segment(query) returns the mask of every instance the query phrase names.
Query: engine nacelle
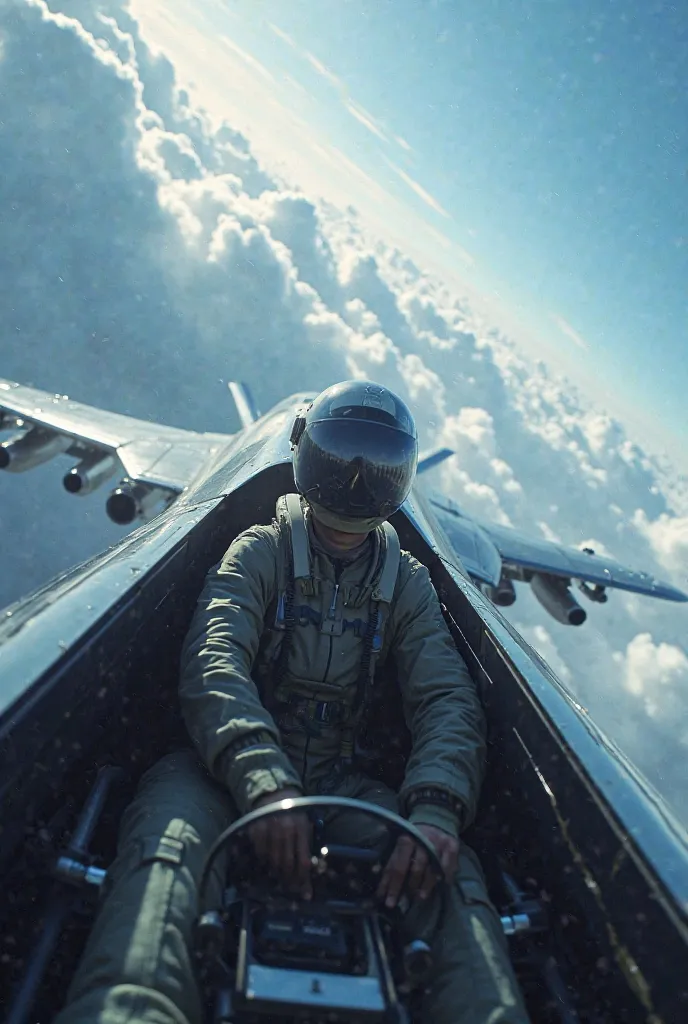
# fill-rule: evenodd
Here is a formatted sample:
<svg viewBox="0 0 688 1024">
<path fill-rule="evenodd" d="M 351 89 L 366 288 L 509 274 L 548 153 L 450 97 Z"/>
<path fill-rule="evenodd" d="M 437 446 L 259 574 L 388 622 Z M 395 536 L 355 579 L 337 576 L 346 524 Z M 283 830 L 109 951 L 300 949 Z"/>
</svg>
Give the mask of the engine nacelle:
<svg viewBox="0 0 688 1024">
<path fill-rule="evenodd" d="M 561 578 L 535 573 L 530 581 L 532 591 L 539 602 L 557 622 L 568 625 L 579 626 L 586 622 L 587 616 L 585 611 L 577 602 L 571 593 L 567 581 Z"/>
<path fill-rule="evenodd" d="M 170 497 L 169 493 L 161 488 L 151 487 L 139 483 L 135 484 L 125 480 L 109 496 L 106 503 L 106 511 L 111 520 L 119 525 L 128 525 L 138 518 L 145 521 L 151 514 L 158 503 Z"/>
<path fill-rule="evenodd" d="M 40 428 L 32 428 L 26 432 L 13 436 L 0 445 L 0 469 L 10 472 L 24 472 L 30 470 L 60 454 L 64 453 L 73 443 L 71 439 Z"/>
<path fill-rule="evenodd" d="M 481 588 L 484 594 L 496 605 L 500 607 L 507 607 L 513 605 L 516 600 L 516 595 L 513 583 L 509 578 L 502 577 L 496 587 L 489 584 L 483 584 Z"/>
<path fill-rule="evenodd" d="M 117 461 L 114 456 L 98 452 L 84 459 L 76 466 L 71 469 L 63 478 L 63 485 L 69 493 L 85 496 L 93 492 L 115 473 L 117 466 Z"/>
</svg>

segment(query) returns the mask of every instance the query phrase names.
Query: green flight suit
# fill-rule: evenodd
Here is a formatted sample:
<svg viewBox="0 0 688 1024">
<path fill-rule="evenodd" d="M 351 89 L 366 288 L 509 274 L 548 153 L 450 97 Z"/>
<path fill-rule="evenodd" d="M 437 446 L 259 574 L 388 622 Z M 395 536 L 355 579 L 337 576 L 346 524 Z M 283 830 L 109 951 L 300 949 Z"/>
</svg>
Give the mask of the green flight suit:
<svg viewBox="0 0 688 1024">
<path fill-rule="evenodd" d="M 350 560 L 334 563 L 308 523 L 313 580 L 296 595 L 297 622 L 285 671 L 270 699 L 271 715 L 262 701 L 277 663 L 282 633 L 265 618 L 278 601 L 281 549 L 278 526 L 250 528 L 233 542 L 219 567 L 210 571 L 183 648 L 180 692 L 182 712 L 200 758 L 187 752 L 169 755 L 147 772 L 121 826 L 118 857 L 108 877 L 106 896 L 58 1023 L 198 1024 L 201 1012 L 188 949 L 197 912 L 197 886 L 205 852 L 223 828 L 260 797 L 289 785 L 309 795 L 324 792 L 368 800 L 453 834 L 470 821 L 475 811 L 484 764 L 484 719 L 475 687 L 450 637 L 426 568 L 403 551 L 377 666 L 393 655 L 404 716 L 411 736 L 411 751 L 399 793 L 360 772 L 338 773 L 344 728 L 352 718 L 361 658 L 361 637 L 374 587 L 369 573 L 374 536 Z M 423 1007 L 423 1019 L 443 1024 L 524 1024 L 528 1019 L 511 967 L 499 918 L 489 901 L 481 871 L 473 852 L 463 845 L 442 934 L 436 938 L 434 981 Z M 330 822 L 330 837 L 372 842 L 377 838 L 370 820 L 347 815 Z M 334 702 L 339 710 L 334 722 L 309 719 L 308 708 L 318 701 Z M 455 806 L 412 800 L 413 790 L 440 790 Z M 326 616 L 341 620 L 342 628 L 325 628 Z"/>
</svg>

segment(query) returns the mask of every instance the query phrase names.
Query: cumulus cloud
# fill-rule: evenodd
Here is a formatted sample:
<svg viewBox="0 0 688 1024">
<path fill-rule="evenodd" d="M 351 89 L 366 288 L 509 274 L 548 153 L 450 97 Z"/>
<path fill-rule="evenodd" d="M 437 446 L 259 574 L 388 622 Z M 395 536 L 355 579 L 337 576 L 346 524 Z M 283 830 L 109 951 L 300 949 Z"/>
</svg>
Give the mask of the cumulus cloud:
<svg viewBox="0 0 688 1024">
<path fill-rule="evenodd" d="M 446 415 L 440 434 L 440 443 L 455 450 L 456 455 L 445 464 L 442 473 L 442 488 L 455 495 L 469 513 L 484 516 L 506 526 L 514 525 L 510 513 L 517 511 L 522 495 L 522 488 L 510 465 L 498 455 L 498 444 L 492 415 L 484 408 L 464 406 L 457 415 Z"/>
<path fill-rule="evenodd" d="M 625 654 L 618 652 L 613 655 L 618 664 L 622 666 L 624 684 L 630 693 L 642 699 L 651 717 L 671 717 L 671 709 L 667 707 L 665 699 L 667 691 L 678 684 L 683 688 L 688 687 L 688 655 L 678 647 L 662 642 L 655 644 L 650 633 L 640 633 L 627 646 Z M 688 721 L 684 722 L 685 738 L 688 739 Z"/>
<path fill-rule="evenodd" d="M 662 513 L 652 522 L 643 509 L 637 509 L 633 517 L 633 523 L 642 535 L 648 540 L 657 559 L 671 575 L 683 581 L 684 585 L 688 579 L 688 516 L 680 517 Z"/>
<path fill-rule="evenodd" d="M 556 645 L 548 630 L 543 625 L 523 626 L 521 632 L 524 638 L 538 653 L 554 671 L 560 680 L 566 684 L 570 683 L 572 679 L 571 671 L 562 658 Z"/>
<path fill-rule="evenodd" d="M 615 652 L 614 661 L 621 671 L 623 684 L 634 704 L 630 717 L 638 733 L 644 729 L 651 745 L 654 774 L 664 784 L 673 778 L 677 761 L 684 770 L 688 747 L 688 717 L 686 713 L 686 692 L 688 688 L 688 657 L 681 647 L 661 641 L 656 644 L 648 631 L 635 636 L 623 652 Z M 684 815 L 688 812 L 688 801 L 684 784 L 676 793 L 675 804 Z M 666 736 L 671 736 L 671 742 L 667 743 Z"/>
<path fill-rule="evenodd" d="M 170 59 L 151 52 L 121 1 L 70 0 L 61 14 L 41 0 L 24 0 L 1 9 L 0 93 L 11 97 L 0 133 L 0 207 L 3 212 L 0 287 L 3 309 L 3 375 L 127 414 L 202 430 L 233 430 L 237 425 L 223 382 L 239 375 L 250 382 L 263 409 L 293 389 L 322 387 L 345 376 L 370 376 L 398 390 L 417 412 L 422 445 L 449 444 L 458 454 L 428 476 L 474 513 L 562 543 L 591 546 L 635 567 L 666 574 L 685 587 L 688 556 L 688 485 L 627 439 L 622 424 L 592 406 L 565 381 L 526 357 L 483 314 L 363 221 L 361 216 L 256 160 L 250 141 L 231 124 L 213 124 L 178 85 Z M 506 613 L 570 689 L 674 804 L 680 809 L 684 735 L 676 723 L 688 720 L 686 608 L 613 592 L 607 606 L 593 606 L 583 631 L 568 629 L 548 618 L 527 587 L 518 586 L 518 602 Z M 14 542 L 4 547 L 0 606 L 112 541 L 121 532 L 104 517 L 101 494 L 77 502 L 62 490 L 59 473 L 51 464 L 22 478 L 0 478 L 0 532 Z"/>
</svg>

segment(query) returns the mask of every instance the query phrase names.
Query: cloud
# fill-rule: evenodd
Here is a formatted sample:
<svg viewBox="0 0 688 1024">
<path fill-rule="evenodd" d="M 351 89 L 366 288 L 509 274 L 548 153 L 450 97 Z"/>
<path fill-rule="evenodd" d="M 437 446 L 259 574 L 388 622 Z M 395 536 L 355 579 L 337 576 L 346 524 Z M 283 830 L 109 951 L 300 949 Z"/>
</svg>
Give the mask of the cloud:
<svg viewBox="0 0 688 1024">
<path fill-rule="evenodd" d="M 290 46 L 296 49 L 296 45 L 292 37 L 273 23 L 268 23 L 268 26 L 272 32 Z"/>
<path fill-rule="evenodd" d="M 276 84 L 275 78 L 263 64 L 245 50 L 240 47 L 227 36 L 221 36 L 222 45 L 231 51 L 269 83 Z"/>
<path fill-rule="evenodd" d="M 301 47 L 289 34 L 273 23 L 268 22 L 268 26 L 273 33 L 284 42 L 298 53 L 300 57 L 307 61 L 314 70 L 339 92 L 342 96 L 346 96 L 346 88 L 340 78 L 318 58 L 311 52 Z"/>
<path fill-rule="evenodd" d="M 588 343 L 582 338 L 580 334 L 559 315 L 554 313 L 550 315 L 552 320 L 563 334 L 564 334 L 580 348 L 585 351 L 589 351 L 590 347 Z"/>
<path fill-rule="evenodd" d="M 271 31 L 297 52 L 320 75 L 338 91 L 342 103 L 349 114 L 372 134 L 385 143 L 389 143 L 389 138 L 376 118 L 359 104 L 353 101 L 344 82 L 310 51 L 300 48 L 294 39 L 276 25 L 269 23 Z M 411 147 L 402 137 L 394 135 L 393 139 L 404 151 L 411 152 Z"/>
<path fill-rule="evenodd" d="M 617 653 L 614 658 L 623 666 L 623 682 L 628 691 L 647 700 L 650 716 L 667 715 L 667 708 L 662 704 L 663 689 L 677 681 L 684 687 L 688 687 L 688 655 L 678 647 L 664 643 L 655 644 L 649 632 L 637 635 L 628 645 L 625 654 Z M 688 738 L 688 722 L 686 722 L 686 735 Z"/>
<path fill-rule="evenodd" d="M 346 108 L 353 117 L 373 134 L 383 141 L 388 141 L 387 137 L 371 115 L 361 107 L 349 100 L 346 104 Z"/>
<path fill-rule="evenodd" d="M 637 509 L 633 517 L 633 524 L 649 542 L 658 560 L 669 573 L 680 580 L 679 585 L 687 586 L 688 582 L 688 516 L 678 517 L 662 512 L 655 521 L 650 521 L 643 509 Z"/>
<path fill-rule="evenodd" d="M 237 424 L 224 382 L 237 374 L 250 382 L 263 409 L 293 389 L 318 388 L 347 376 L 370 376 L 398 390 L 415 408 L 423 447 L 447 442 L 457 454 L 428 476 L 472 512 L 576 547 L 593 536 L 592 546 L 636 567 L 660 574 L 686 573 L 688 488 L 671 469 L 628 441 L 622 424 L 593 407 L 577 390 L 522 354 L 501 329 L 347 205 L 268 170 L 235 124 L 211 121 L 176 84 L 174 64 L 145 45 L 136 22 L 117 0 L 96 7 L 88 0 L 69 0 L 69 18 L 38 0 L 25 0 L 3 11 L 4 56 L 0 66 L 0 92 L 11 97 L 0 136 L 0 202 L 3 213 L 0 290 L 3 312 L 3 375 L 116 411 L 200 430 L 234 430 Z M 583 631 L 569 629 L 549 619 L 526 586 L 517 584 L 518 602 L 506 614 L 594 717 L 681 812 L 688 815 L 683 774 L 688 698 L 685 607 L 612 592 L 608 605 L 592 607 Z M 122 535 L 104 516 L 102 493 L 77 502 L 62 489 L 60 467 L 51 464 L 19 478 L 0 476 L 0 532 L 6 539 L 0 583 L 0 607 Z M 353 180 L 342 155 L 323 141 L 322 152 Z M 232 50 L 236 68 L 250 63 Z"/>
<path fill-rule="evenodd" d="M 298 53 L 301 58 L 308 62 L 313 70 L 314 70 L 339 92 L 344 97 L 346 97 L 346 88 L 340 78 L 318 58 L 311 52 L 301 47 L 290 35 L 273 23 L 267 23 L 270 30 L 279 38 Z"/>
<path fill-rule="evenodd" d="M 335 74 L 321 61 L 310 52 L 304 50 L 304 55 L 307 60 L 315 71 L 324 78 L 335 88 L 341 91 L 344 89 L 341 79 Z"/>
<path fill-rule="evenodd" d="M 637 635 L 627 646 L 625 652 L 615 652 L 614 659 L 622 674 L 623 685 L 635 702 L 634 715 L 639 724 L 650 722 L 651 732 L 658 744 L 653 754 L 659 771 L 672 773 L 671 761 L 677 757 L 681 758 L 684 765 L 688 750 L 688 723 L 685 694 L 688 689 L 688 657 L 681 647 L 663 642 L 655 643 L 651 634 L 646 632 Z M 662 745 L 662 738 L 671 733 L 672 741 L 670 749 Z M 684 792 L 681 806 L 685 807 L 687 802 Z"/>
<path fill-rule="evenodd" d="M 437 200 L 418 183 L 409 176 L 406 172 L 387 159 L 386 161 L 390 167 L 408 186 L 418 196 L 433 210 L 443 216 L 449 218 L 450 214 L 443 208 Z"/>
<path fill-rule="evenodd" d="M 540 655 L 554 671 L 560 680 L 566 684 L 570 683 L 572 678 L 571 671 L 562 658 L 552 637 L 546 628 L 541 625 L 522 627 L 521 632 L 524 638 Z"/>
</svg>

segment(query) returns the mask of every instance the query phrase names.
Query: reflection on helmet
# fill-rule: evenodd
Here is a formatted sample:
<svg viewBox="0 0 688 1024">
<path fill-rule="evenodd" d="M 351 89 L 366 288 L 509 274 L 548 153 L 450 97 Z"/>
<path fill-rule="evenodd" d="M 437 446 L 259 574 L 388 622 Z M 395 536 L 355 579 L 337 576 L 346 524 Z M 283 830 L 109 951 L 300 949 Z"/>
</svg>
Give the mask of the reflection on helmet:
<svg viewBox="0 0 688 1024">
<path fill-rule="evenodd" d="M 293 436 L 296 446 L 293 462 L 297 489 L 312 505 L 316 514 L 327 525 L 353 532 L 371 528 L 394 513 L 408 496 L 416 471 L 418 452 L 416 427 L 408 407 L 388 389 L 368 381 L 347 381 L 329 388 L 315 399 L 301 422 L 297 422 Z"/>
</svg>

